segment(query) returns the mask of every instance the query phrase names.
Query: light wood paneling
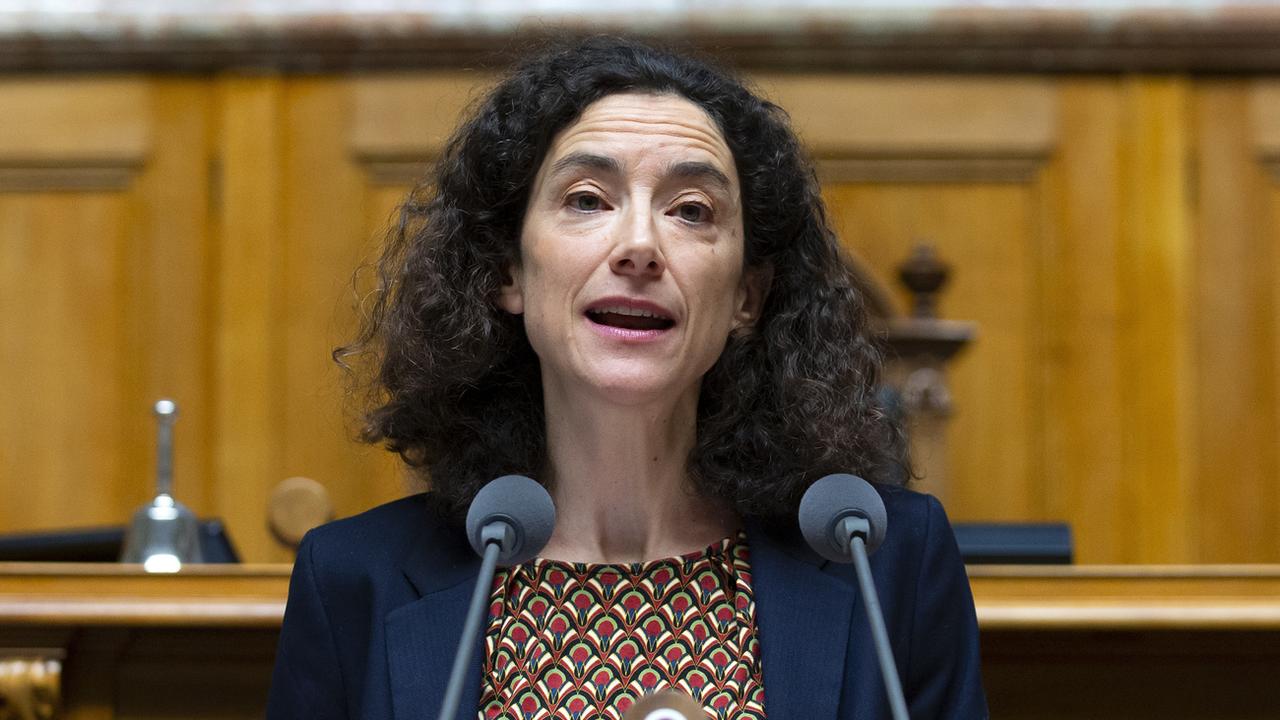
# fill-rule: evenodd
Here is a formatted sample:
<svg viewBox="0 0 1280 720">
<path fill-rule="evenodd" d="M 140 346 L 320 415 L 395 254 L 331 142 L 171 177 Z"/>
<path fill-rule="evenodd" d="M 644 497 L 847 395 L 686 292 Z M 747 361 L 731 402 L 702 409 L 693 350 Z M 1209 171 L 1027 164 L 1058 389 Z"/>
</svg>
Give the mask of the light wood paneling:
<svg viewBox="0 0 1280 720">
<path fill-rule="evenodd" d="M 981 336 L 954 365 L 953 385 L 958 411 L 952 425 L 948 506 L 957 519 L 1066 519 L 1075 529 L 1078 561 L 1131 562 L 1276 559 L 1276 468 L 1274 444 L 1245 449 L 1276 435 L 1275 241 L 1260 183 L 1268 134 L 1246 124 L 1271 117 L 1266 86 L 1239 84 L 1233 97 L 1207 87 L 1199 96 L 1187 78 L 1063 79 L 1052 102 L 1011 102 L 999 122 L 980 111 L 984 86 L 959 83 L 949 91 L 949 116 L 967 131 L 960 135 L 912 118 L 937 104 L 892 91 L 884 105 L 867 101 L 861 112 L 844 106 L 844 117 L 886 114 L 898 121 L 851 121 L 845 138 L 830 124 L 813 150 L 821 165 L 827 152 L 855 160 L 874 155 L 882 168 L 898 164 L 904 172 L 828 173 L 827 194 L 841 237 L 883 282 L 894 286 L 895 267 L 916 237 L 935 243 L 953 265 L 955 281 L 942 300 L 944 316 L 977 321 Z M 1012 155 L 1028 158 L 1031 170 L 1019 174 L 984 172 L 985 160 Z M 1221 472 L 1247 486 L 1237 493 L 1224 490 Z M 1006 125 L 1025 128 L 1002 148 Z M 822 106 L 792 94 L 793 107 Z M 868 125 L 876 129 L 867 143 L 856 139 Z M 1221 522 L 1204 527 L 1204 509 Z M 934 158 L 931 165 L 911 165 L 919 157 Z M 1024 98 L 1040 98 L 1028 82 Z M 1231 539 L 1243 529 L 1251 540 Z"/>
<path fill-rule="evenodd" d="M 84 525 L 104 521 L 128 494 L 128 488 L 146 481 L 132 472 L 128 438 L 121 425 L 111 420 L 134 410 L 130 365 L 134 351 L 124 325 L 129 312 L 125 271 L 129 234 L 125 197 L 114 193 L 66 194 L 0 195 L 0 235 L 6 251 L 0 257 L 0 306 L 5 307 L 0 341 L 7 410 L 0 421 L 0 459 L 5 501 L 0 508 L 5 528 L 26 528 L 53 521 Z"/>
<path fill-rule="evenodd" d="M 377 447 L 359 445 L 351 441 L 358 422 L 352 413 L 359 408 L 345 400 L 343 375 L 330 357 L 334 347 L 350 340 L 355 332 L 356 301 L 352 280 L 358 266 L 373 261 L 390 215 L 376 200 L 377 192 L 356 148 L 364 96 L 356 91 L 361 84 L 327 79 L 293 81 L 287 94 L 285 176 L 291 190 L 286 199 L 283 245 L 287 258 L 280 281 L 285 293 L 286 333 L 284 402 L 288 413 L 287 434 L 283 437 L 285 466 L 289 475 L 304 475 L 321 481 L 331 493 L 337 514 L 345 516 L 400 496 L 407 489 L 394 456 Z M 377 223 L 367 223 L 371 205 L 379 209 Z"/>
<path fill-rule="evenodd" d="M 1272 556 L 1280 545 L 1280 524 L 1276 520 L 1280 499 L 1280 459 L 1277 454 L 1278 411 L 1276 377 L 1277 307 L 1277 243 L 1262 241 L 1269 236 L 1268 183 L 1273 180 L 1262 165 L 1252 132 L 1255 119 L 1266 130 L 1280 130 L 1280 114 L 1273 121 L 1249 113 L 1256 87 L 1246 81 L 1203 82 L 1195 97 L 1194 132 L 1197 145 L 1195 205 L 1198 209 L 1194 299 L 1197 315 L 1195 330 L 1197 369 L 1194 386 L 1196 407 L 1196 514 L 1231 521 L 1199 523 L 1195 530 L 1204 557 L 1240 561 Z"/>
<path fill-rule="evenodd" d="M 1280 212 L 1280 80 L 1269 78 L 1250 82 L 1251 131 L 1254 137 L 1255 153 L 1266 169 L 1267 188 L 1264 192 L 1262 212 L 1263 216 L 1256 242 L 1271 249 L 1271 262 L 1262 272 L 1270 271 L 1271 307 L 1278 311 L 1271 317 L 1271 361 L 1269 369 L 1265 366 L 1259 367 L 1259 373 L 1270 373 L 1272 392 L 1270 398 L 1263 396 L 1257 401 L 1272 404 L 1274 415 L 1280 415 L 1280 280 Z M 1280 536 L 1280 470 L 1275 470 L 1267 480 L 1272 496 L 1271 504 L 1258 510 L 1268 521 L 1273 536 Z M 1280 420 L 1269 428 L 1271 448 L 1280 448 Z M 1275 542 L 1267 549 L 1270 553 L 1280 546 L 1280 542 Z"/>
<path fill-rule="evenodd" d="M 1192 557 L 1188 511 L 1192 479 L 1191 459 L 1195 457 L 1192 394 L 1193 375 L 1192 316 L 1193 245 L 1189 220 L 1189 87 L 1186 80 L 1175 78 L 1122 80 L 1121 90 L 1125 111 L 1119 147 L 1121 180 L 1121 230 L 1118 242 L 1120 336 L 1116 354 L 1121 367 L 1122 459 L 1115 477 L 1122 487 L 1120 506 L 1130 525 L 1121 560 L 1135 562 Z"/>
<path fill-rule="evenodd" d="M 280 78 L 228 77 L 218 81 L 218 123 L 217 150 L 221 168 L 221 195 L 216 217 L 216 295 L 214 349 L 214 427 L 215 439 L 213 504 L 224 517 L 235 540 L 255 559 L 286 559 L 287 551 L 272 544 L 263 518 L 270 489 L 276 480 L 285 478 L 282 437 L 288 417 L 284 400 L 286 369 L 282 363 L 285 339 L 282 325 L 284 296 L 282 227 L 281 136 L 283 82 Z"/>
<path fill-rule="evenodd" d="M 763 76 L 759 78 L 760 87 L 771 99 L 789 112 L 800 137 L 816 160 L 821 180 L 827 185 L 851 182 L 891 183 L 906 182 L 1030 182 L 1053 147 L 1058 100 L 1051 83 L 1038 78 L 851 76 Z"/>
<path fill-rule="evenodd" d="M 212 273 L 210 222 L 214 190 L 210 175 L 210 146 L 213 129 L 213 100 L 206 82 L 174 79 L 152 83 L 153 150 L 137 176 L 135 214 L 136 232 L 127 274 L 132 306 L 126 318 L 137 349 L 130 359 L 136 390 L 134 406 L 114 420 L 124 426 L 136 464 L 133 468 L 134 483 L 127 500 L 131 509 L 149 499 L 154 461 L 154 422 L 150 410 L 153 400 L 168 396 L 179 403 L 179 419 L 175 427 L 175 491 L 180 499 L 203 517 L 215 515 L 211 500 L 213 432 L 211 419 Z"/>
<path fill-rule="evenodd" d="M 1280 242 L 1280 165 L 1273 161 L 1270 165 L 1271 176 L 1274 180 L 1270 186 L 1268 194 L 1268 210 L 1266 228 L 1263 242 L 1270 240 L 1274 249 Z M 1275 393 L 1270 401 L 1280 408 L 1280 312 L 1273 321 L 1273 333 L 1274 343 L 1272 347 L 1273 361 L 1271 368 Z M 1280 523 L 1280 489 L 1276 489 L 1276 502 L 1272 505 L 1270 516 L 1272 522 Z M 1280 83 L 1270 80 L 1265 87 L 1272 93 L 1268 96 L 1280 101 Z M 1273 307 L 1280 308 L 1280 282 L 1272 282 L 1272 297 Z M 1280 251 L 1276 251 L 1273 257 L 1274 263 L 1271 268 L 1273 278 L 1280 278 Z M 1280 447 L 1280 421 L 1271 430 L 1272 441 L 1276 447 Z M 1280 484 L 1280 477 L 1273 475 L 1269 480 L 1273 485 Z M 1273 531 L 1280 535 L 1280 528 Z M 1275 111 L 1280 115 L 1280 107 Z M 1261 402 L 1269 402 L 1264 397 Z"/>
<path fill-rule="evenodd" d="M 204 143 L 207 121 L 202 84 L 132 78 L 14 80 L 0 83 L 0 106 L 5 107 L 5 135 L 0 144 L 0 367 L 5 401 L 0 421 L 0 527 L 8 531 L 122 523 L 153 488 L 150 404 L 160 394 L 193 401 L 178 428 L 177 489 L 186 498 L 200 504 L 206 427 L 200 421 L 206 329 L 202 313 L 204 228 L 207 203 Z"/>
<path fill-rule="evenodd" d="M 755 78 L 768 97 L 791 114 L 798 134 L 816 156 L 930 156 L 1041 157 L 1053 145 L 1056 135 L 1057 99 L 1053 83 L 1040 78 L 930 76 L 760 75 Z"/>
<path fill-rule="evenodd" d="M 1032 476 L 1035 388 L 1031 368 L 1031 308 L 1025 300 L 1031 295 L 1033 238 L 1031 195 L 1027 188 L 1007 185 L 934 185 L 880 186 L 846 184 L 828 187 L 827 195 L 836 229 L 843 241 L 883 283 L 892 281 L 898 264 L 908 256 L 915 243 L 926 241 L 934 245 L 943 259 L 963 259 L 940 306 L 944 316 L 978 321 L 980 338 L 954 362 L 950 379 L 957 407 L 950 429 L 948 466 L 954 480 L 948 488 L 930 488 L 942 492 L 959 516 L 1004 520 L 1040 516 L 1038 498 L 1027 478 Z M 929 488 L 931 479 L 925 477 L 921 487 Z"/>
<path fill-rule="evenodd" d="M 457 126 L 459 119 L 483 94 L 493 76 L 476 72 L 445 72 L 429 74 L 384 75 L 361 78 L 347 87 L 352 96 L 350 109 L 349 146 L 362 160 L 386 158 L 422 161 L 436 154 Z"/>
<path fill-rule="evenodd" d="M 61 79 L 41 78 L 7 80 L 2 89 L 5 133 L 0 133 L 0 155 L 9 160 L 22 159 L 34 165 L 68 164 L 73 165 L 139 164 L 151 147 L 152 109 L 150 83 L 136 78 L 109 78 L 70 77 Z"/>
<path fill-rule="evenodd" d="M 954 271 L 941 305 L 945 317 L 977 321 L 979 338 L 953 365 L 954 406 L 946 501 L 954 519 L 1071 521 L 1081 562 L 1280 561 L 1280 84 L 1270 79 L 1110 76 L 764 75 L 759 84 L 792 114 L 818 164 L 840 237 L 904 309 L 895 269 L 917 240 L 933 242 Z M 0 81 L 7 134 L 0 139 L 0 374 L 5 380 L 0 417 L 0 531 L 121 522 L 147 495 L 152 462 L 150 402 L 163 394 L 178 399 L 177 490 L 200 515 L 224 517 L 247 559 L 284 561 L 288 555 L 265 530 L 266 497 L 277 482 L 294 474 L 313 477 L 328 487 L 340 516 L 357 512 L 409 488 L 390 455 L 351 442 L 339 375 L 328 354 L 354 330 L 350 276 L 375 250 L 404 193 L 425 169 L 489 75 L 444 72 L 337 77 L 227 76 L 195 78 L 59 77 Z"/>
<path fill-rule="evenodd" d="M 947 463 L 956 481 L 940 485 L 925 477 L 917 486 L 943 496 L 958 518 L 1044 518 L 1043 496 L 1027 478 L 1039 477 L 1041 435 L 1040 394 L 1036 282 L 1040 233 L 1035 180 L 1057 141 L 1057 98 L 1050 85 L 1040 80 L 973 79 L 950 83 L 935 78 L 888 78 L 771 80 L 772 96 L 790 112 L 824 174 L 827 199 L 839 237 L 881 282 L 895 291 L 900 312 L 908 307 L 904 289 L 896 281 L 896 268 L 919 242 L 929 242 L 955 267 L 954 281 L 942 298 L 943 316 L 978 321 L 980 338 L 954 363 L 951 384 L 957 400 Z"/>
<path fill-rule="evenodd" d="M 1123 454 L 1120 392 L 1123 381 L 1117 356 L 1121 333 L 1119 293 L 1120 169 L 1117 150 L 1124 108 L 1114 80 L 1074 79 L 1062 84 L 1059 150 L 1046 168 L 1040 195 L 1042 241 L 1038 253 L 1038 318 L 1042 340 L 1037 361 L 1043 391 L 1039 425 L 1044 431 L 1039 480 L 1029 480 L 1044 499 L 1045 516 L 1071 520 L 1075 533 L 1078 560 L 1087 562 L 1118 561 L 1128 540 L 1128 523 L 1121 509 L 1122 486 L 1118 472 Z"/>
<path fill-rule="evenodd" d="M 1260 159 L 1271 163 L 1280 161 L 1280 81 L 1268 77 L 1268 79 L 1236 83 L 1246 85 L 1248 97 L 1244 109 L 1248 116 L 1247 136 L 1256 148 Z M 1221 83 L 1206 83 L 1211 87 Z"/>
</svg>

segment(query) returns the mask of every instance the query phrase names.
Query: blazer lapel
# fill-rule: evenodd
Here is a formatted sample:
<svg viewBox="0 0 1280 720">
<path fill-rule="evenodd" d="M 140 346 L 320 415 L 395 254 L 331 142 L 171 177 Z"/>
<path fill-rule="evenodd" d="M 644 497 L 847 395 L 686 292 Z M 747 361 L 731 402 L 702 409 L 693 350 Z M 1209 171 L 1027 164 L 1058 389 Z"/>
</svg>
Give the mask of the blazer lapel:
<svg viewBox="0 0 1280 720">
<path fill-rule="evenodd" d="M 436 717 L 445 692 L 480 563 L 459 531 L 442 527 L 421 539 L 403 565 L 405 576 L 422 597 L 387 613 L 385 627 L 392 700 L 395 717 L 402 720 Z M 483 646 L 483 636 L 469 640 L 475 643 L 469 668 L 465 676 L 457 720 L 474 720 L 479 702 Z"/>
<path fill-rule="evenodd" d="M 770 720 L 829 720 L 837 717 L 846 669 L 846 656 L 850 625 L 857 596 L 847 568 L 828 562 L 815 554 L 797 538 L 780 538 L 748 524 L 753 587 L 756 601 L 756 622 L 760 646 L 766 714 Z"/>
</svg>

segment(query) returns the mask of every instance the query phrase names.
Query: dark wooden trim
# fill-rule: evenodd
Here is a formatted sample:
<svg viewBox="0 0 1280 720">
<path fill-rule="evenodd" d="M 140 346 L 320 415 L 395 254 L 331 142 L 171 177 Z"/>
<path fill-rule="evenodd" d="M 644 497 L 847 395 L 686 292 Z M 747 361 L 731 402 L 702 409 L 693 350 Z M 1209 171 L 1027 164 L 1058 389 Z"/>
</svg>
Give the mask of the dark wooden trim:
<svg viewBox="0 0 1280 720">
<path fill-rule="evenodd" d="M 1110 73 L 1114 72 L 1267 73 L 1280 72 L 1280 6 L 1241 16 L 1170 19 L 1121 18 L 1101 26 L 1082 19 L 1051 21 L 1027 14 L 1004 20 L 996 14 L 971 20 L 894 26 L 860 24 L 856 18 L 779 29 L 749 22 L 722 29 L 677 18 L 649 25 L 641 35 L 691 45 L 745 70 L 798 71 Z M 545 29 L 498 31 L 478 28 L 432 27 L 424 18 L 410 19 L 397 28 L 386 20 L 369 26 L 345 24 L 251 27 L 226 33 L 206 33 L 184 28 L 147 36 L 121 28 L 95 34 L 16 31 L 0 34 L 0 72 L 123 71 L 202 73 L 225 71 L 311 73 L 391 69 L 499 68 L 556 32 Z M 625 31 L 626 26 L 601 26 L 592 31 Z"/>
<path fill-rule="evenodd" d="M 89 162 L 79 163 L 72 162 L 56 165 L 9 165 L 0 159 L 0 193 L 68 191 L 79 192 L 102 191 L 124 191 L 136 176 L 139 166 L 132 163 L 106 164 Z"/>
</svg>

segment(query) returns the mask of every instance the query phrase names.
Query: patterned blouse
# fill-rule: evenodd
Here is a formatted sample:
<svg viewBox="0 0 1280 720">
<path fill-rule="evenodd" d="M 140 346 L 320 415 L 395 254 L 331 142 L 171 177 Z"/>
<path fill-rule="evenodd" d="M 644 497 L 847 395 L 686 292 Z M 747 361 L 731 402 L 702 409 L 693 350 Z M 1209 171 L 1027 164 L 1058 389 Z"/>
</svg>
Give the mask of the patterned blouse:
<svg viewBox="0 0 1280 720">
<path fill-rule="evenodd" d="M 695 698 L 715 720 L 756 720 L 764 718 L 763 693 L 748 548 L 742 533 L 697 553 L 643 563 L 625 564 L 585 564 L 538 559 L 498 573 L 493 586 L 486 636 L 480 718 L 510 720 L 558 719 L 569 720 L 617 719 L 640 696 L 673 687 Z"/>
</svg>

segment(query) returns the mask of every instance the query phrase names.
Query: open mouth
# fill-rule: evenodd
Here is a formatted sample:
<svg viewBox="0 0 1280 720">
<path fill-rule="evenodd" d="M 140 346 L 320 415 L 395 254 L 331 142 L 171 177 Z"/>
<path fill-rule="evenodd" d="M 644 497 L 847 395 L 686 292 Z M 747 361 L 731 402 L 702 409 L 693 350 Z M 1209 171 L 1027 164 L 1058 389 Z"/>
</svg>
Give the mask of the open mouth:
<svg viewBox="0 0 1280 720">
<path fill-rule="evenodd" d="M 674 326 L 674 320 L 646 309 L 618 306 L 609 306 L 589 309 L 586 314 L 591 321 L 598 324 L 618 328 L 632 330 L 664 330 Z"/>
</svg>

